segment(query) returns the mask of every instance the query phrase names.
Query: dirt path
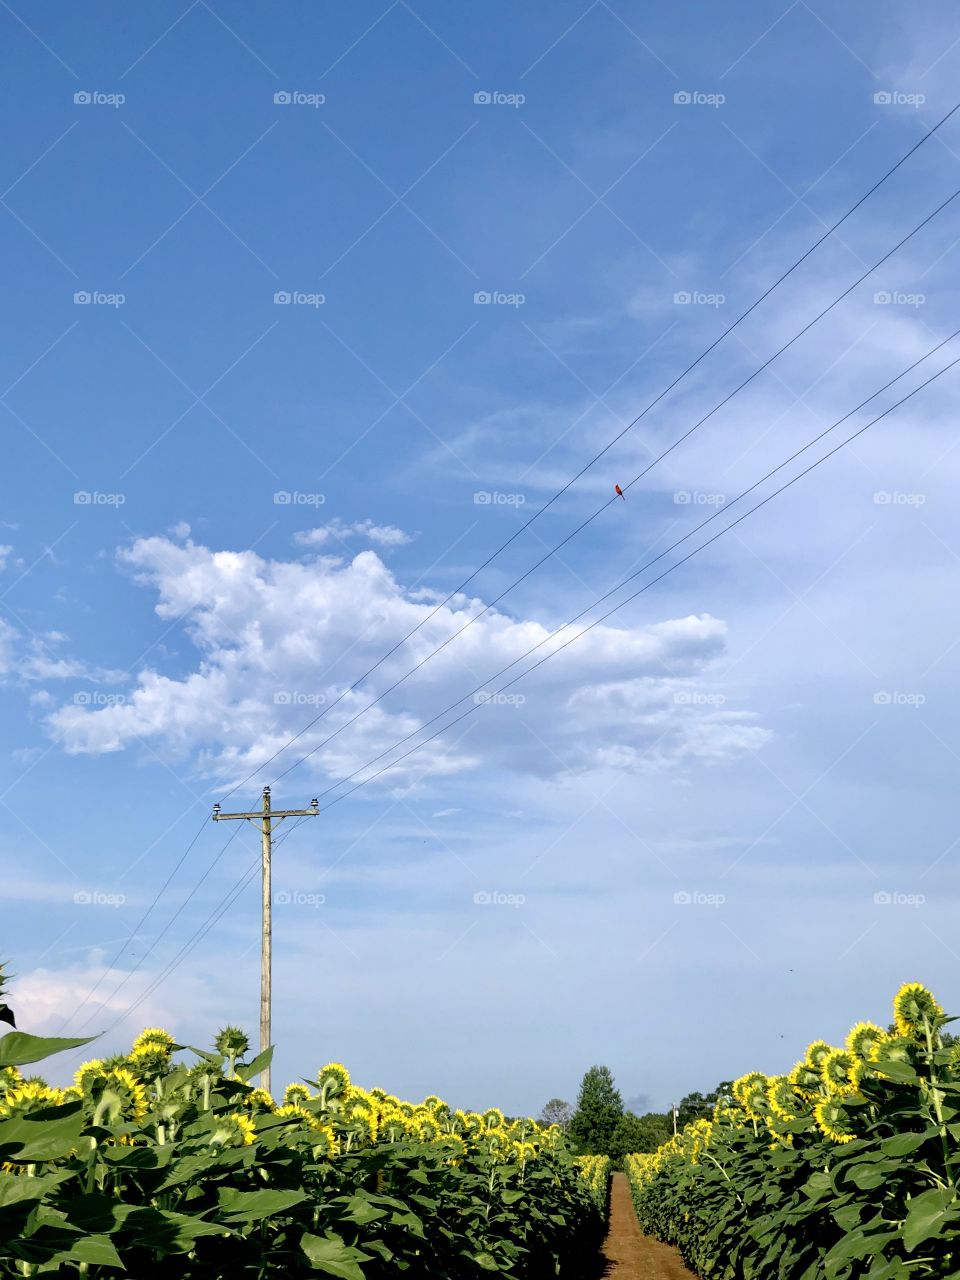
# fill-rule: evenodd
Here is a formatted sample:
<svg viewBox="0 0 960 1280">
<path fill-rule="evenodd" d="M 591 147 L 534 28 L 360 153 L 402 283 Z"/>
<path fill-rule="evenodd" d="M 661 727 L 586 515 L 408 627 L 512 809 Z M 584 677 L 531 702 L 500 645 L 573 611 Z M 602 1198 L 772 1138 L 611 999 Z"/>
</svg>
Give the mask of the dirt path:
<svg viewBox="0 0 960 1280">
<path fill-rule="evenodd" d="M 633 1210 L 627 1178 L 624 1173 L 614 1173 L 612 1180 L 608 1232 L 603 1247 L 603 1253 L 606 1264 L 602 1280 L 694 1280 L 693 1273 L 685 1268 L 676 1250 L 641 1233 Z"/>
</svg>

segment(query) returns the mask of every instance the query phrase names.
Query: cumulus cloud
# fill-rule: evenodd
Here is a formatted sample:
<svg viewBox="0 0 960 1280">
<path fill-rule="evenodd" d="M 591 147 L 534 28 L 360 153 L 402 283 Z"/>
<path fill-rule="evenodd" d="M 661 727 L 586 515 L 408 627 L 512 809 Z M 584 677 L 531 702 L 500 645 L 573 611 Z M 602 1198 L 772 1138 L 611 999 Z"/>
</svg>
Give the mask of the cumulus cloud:
<svg viewBox="0 0 960 1280">
<path fill-rule="evenodd" d="M 47 720 L 70 753 L 100 754 L 146 741 L 174 756 L 193 756 L 204 774 L 229 781 L 250 772 L 317 717 L 273 771 L 312 751 L 308 767 L 316 779 L 343 779 L 466 693 L 458 712 L 475 706 L 476 712 L 386 776 L 392 784 L 426 775 L 458 773 L 481 765 L 547 777 L 610 766 L 631 770 L 657 768 L 695 757 L 710 761 L 762 745 L 767 735 L 749 713 L 677 693 L 708 684 L 711 665 L 725 650 L 725 626 L 706 614 L 634 627 L 599 626 L 544 665 L 529 681 L 498 697 L 493 675 L 551 633 L 541 622 L 490 610 L 404 685 L 351 725 L 350 719 L 483 609 L 483 601 L 459 595 L 441 609 L 407 590 L 370 549 L 346 563 L 323 557 L 304 562 L 268 560 L 251 551 L 232 552 L 150 536 L 119 553 L 122 565 L 157 596 L 156 612 L 164 622 L 182 617 L 197 654 L 194 670 L 175 677 L 153 669 L 143 671 L 134 690 L 114 706 L 64 705 Z M 421 630 L 357 687 L 350 687 L 390 646 L 422 623 Z M 538 658 L 561 643 L 548 639 Z"/>
<path fill-rule="evenodd" d="M 338 517 L 325 525 L 302 531 L 293 536 L 296 544 L 306 547 L 317 547 L 324 546 L 335 540 L 345 542 L 352 537 L 362 537 L 377 546 L 386 548 L 404 545 L 412 541 L 412 536 L 397 527 L 389 525 L 377 525 L 370 519 L 352 522 L 344 522 Z"/>
</svg>

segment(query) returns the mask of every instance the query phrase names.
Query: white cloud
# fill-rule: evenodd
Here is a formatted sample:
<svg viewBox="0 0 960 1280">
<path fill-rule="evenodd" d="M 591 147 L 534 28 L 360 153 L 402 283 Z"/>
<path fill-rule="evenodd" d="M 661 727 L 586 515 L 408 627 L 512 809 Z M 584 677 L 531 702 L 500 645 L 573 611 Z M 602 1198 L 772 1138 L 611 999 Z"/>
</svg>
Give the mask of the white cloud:
<svg viewBox="0 0 960 1280">
<path fill-rule="evenodd" d="M 412 536 L 397 527 L 389 525 L 377 525 L 370 519 L 352 522 L 344 522 L 338 517 L 327 524 L 297 533 L 294 537 L 295 544 L 307 547 L 325 546 L 333 540 L 345 541 L 354 536 L 364 537 L 376 546 L 386 548 L 404 545 L 412 541 Z"/>
<path fill-rule="evenodd" d="M 183 617 L 198 655 L 194 671 L 176 678 L 148 669 L 122 703 L 106 706 L 63 705 L 47 721 L 71 753 L 104 754 L 146 739 L 172 755 L 192 756 L 206 775 L 234 780 L 261 763 L 316 716 L 320 720 L 274 768 L 275 772 L 315 748 L 308 768 L 319 779 L 342 779 L 473 689 L 495 691 L 502 682 L 492 677 L 538 642 L 547 640 L 537 658 L 557 647 L 544 624 L 491 610 L 421 669 L 406 685 L 348 727 L 351 718 L 481 611 L 484 602 L 460 596 L 430 616 L 433 604 L 412 597 L 372 550 L 359 553 L 349 564 L 323 558 L 302 562 L 269 561 L 250 551 L 221 551 L 151 536 L 120 553 L 120 561 L 159 596 L 155 611 L 165 621 Z M 746 712 L 677 698 L 678 689 L 700 687 L 725 648 L 725 626 L 704 614 L 622 629 L 603 624 L 560 653 L 507 696 L 483 707 L 386 776 L 389 783 L 407 782 L 423 773 L 450 774 L 481 765 L 543 777 L 600 768 L 655 769 L 696 757 L 712 762 L 763 744 L 768 734 Z M 422 623 L 419 632 L 357 689 L 348 688 L 393 643 Z M 457 710 L 474 706 L 472 695 Z"/>
</svg>

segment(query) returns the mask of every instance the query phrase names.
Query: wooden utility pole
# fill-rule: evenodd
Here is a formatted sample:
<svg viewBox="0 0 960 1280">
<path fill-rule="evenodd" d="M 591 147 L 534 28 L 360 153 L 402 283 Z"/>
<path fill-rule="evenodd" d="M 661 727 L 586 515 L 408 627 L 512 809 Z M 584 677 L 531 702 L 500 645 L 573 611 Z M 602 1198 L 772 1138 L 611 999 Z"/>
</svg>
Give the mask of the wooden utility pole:
<svg viewBox="0 0 960 1280">
<path fill-rule="evenodd" d="M 276 811 L 272 809 L 270 787 L 264 786 L 262 796 L 262 806 L 260 811 L 228 813 L 222 813 L 219 804 L 214 805 L 213 820 L 247 820 L 260 828 L 262 836 L 262 895 L 261 950 L 260 1033 L 260 1053 L 265 1052 L 271 1044 L 272 976 L 272 837 L 273 825 L 288 817 L 316 816 L 319 812 L 318 799 L 313 799 L 308 809 Z M 271 1073 L 269 1064 L 260 1074 L 261 1087 L 269 1091 L 271 1084 Z"/>
</svg>

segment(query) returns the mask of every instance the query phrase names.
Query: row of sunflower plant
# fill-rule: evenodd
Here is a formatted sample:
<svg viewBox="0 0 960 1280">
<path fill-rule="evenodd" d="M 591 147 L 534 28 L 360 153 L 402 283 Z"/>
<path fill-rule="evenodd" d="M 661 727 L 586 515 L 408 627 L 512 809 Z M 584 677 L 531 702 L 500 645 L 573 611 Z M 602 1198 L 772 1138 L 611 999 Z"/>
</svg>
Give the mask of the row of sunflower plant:
<svg viewBox="0 0 960 1280">
<path fill-rule="evenodd" d="M 942 1032 L 949 1020 L 932 994 L 919 983 L 907 983 L 893 999 L 894 1022 L 889 1030 L 861 1021 L 850 1032 L 842 1048 L 816 1040 L 787 1076 L 751 1073 L 734 1082 L 731 1097 L 716 1106 L 711 1119 L 698 1119 L 653 1154 L 629 1156 L 625 1164 L 642 1229 L 678 1247 L 690 1267 L 707 1280 L 834 1280 L 960 1276 L 960 1046 Z"/>
<path fill-rule="evenodd" d="M 84 1041 L 46 1040 L 13 1031 L 0 1039 L 0 1276 L 131 1276 L 137 1279 L 295 1277 L 321 1273 L 351 1280 L 398 1276 L 460 1279 L 489 1272 L 533 1279 L 577 1272 L 595 1252 L 603 1224 L 607 1170 L 592 1161 L 577 1162 L 560 1130 L 528 1120 L 507 1120 L 496 1107 L 477 1114 L 452 1109 L 434 1095 L 412 1105 L 379 1089 L 359 1089 L 340 1064 L 325 1065 L 310 1083 L 292 1083 L 278 1101 L 253 1083 L 270 1054 L 249 1061 L 247 1038 L 235 1028 L 220 1032 L 213 1052 L 185 1049 L 163 1030 L 153 1027 L 139 1036 L 128 1054 L 83 1063 L 71 1088 L 56 1089 L 21 1069 Z"/>
</svg>

